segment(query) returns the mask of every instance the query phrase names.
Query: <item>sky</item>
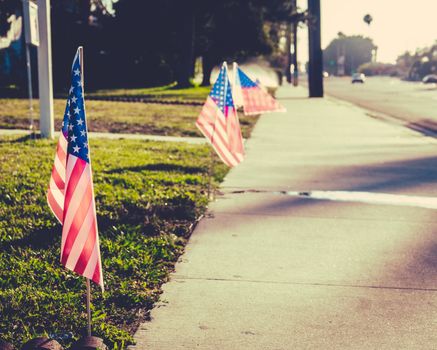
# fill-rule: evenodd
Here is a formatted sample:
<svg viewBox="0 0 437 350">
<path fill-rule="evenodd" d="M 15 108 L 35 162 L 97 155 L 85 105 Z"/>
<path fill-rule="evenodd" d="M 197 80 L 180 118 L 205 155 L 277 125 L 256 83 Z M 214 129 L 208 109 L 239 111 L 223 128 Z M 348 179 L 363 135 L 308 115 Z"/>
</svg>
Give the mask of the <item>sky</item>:
<svg viewBox="0 0 437 350">
<path fill-rule="evenodd" d="M 413 52 L 420 48 L 432 45 L 437 38 L 437 0 L 321 0 L 322 48 L 326 47 L 337 35 L 340 31 L 347 35 L 362 35 L 372 38 L 378 47 L 378 55 L 377 60 L 383 62 L 394 63 L 398 56 L 408 50 Z M 299 61 L 304 62 L 308 57 L 307 31 L 302 29 L 299 36 Z M 367 13 L 373 17 L 373 21 L 369 27 L 362 19 Z M 307 9 L 307 0 L 298 0 L 298 6 L 302 9 Z"/>
</svg>

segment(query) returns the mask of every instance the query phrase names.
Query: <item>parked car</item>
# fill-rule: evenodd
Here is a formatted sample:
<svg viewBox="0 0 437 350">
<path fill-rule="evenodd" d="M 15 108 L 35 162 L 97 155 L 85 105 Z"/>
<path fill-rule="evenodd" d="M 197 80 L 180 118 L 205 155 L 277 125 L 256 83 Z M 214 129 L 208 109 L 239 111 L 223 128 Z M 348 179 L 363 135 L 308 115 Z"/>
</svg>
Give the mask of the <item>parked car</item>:
<svg viewBox="0 0 437 350">
<path fill-rule="evenodd" d="M 351 82 L 354 83 L 364 83 L 365 81 L 365 75 L 362 73 L 355 73 L 352 75 L 352 79 Z"/>
<path fill-rule="evenodd" d="M 428 74 L 430 75 L 426 75 L 422 80 L 422 81 L 424 84 L 433 83 L 437 83 L 437 75 L 433 74 Z"/>
</svg>

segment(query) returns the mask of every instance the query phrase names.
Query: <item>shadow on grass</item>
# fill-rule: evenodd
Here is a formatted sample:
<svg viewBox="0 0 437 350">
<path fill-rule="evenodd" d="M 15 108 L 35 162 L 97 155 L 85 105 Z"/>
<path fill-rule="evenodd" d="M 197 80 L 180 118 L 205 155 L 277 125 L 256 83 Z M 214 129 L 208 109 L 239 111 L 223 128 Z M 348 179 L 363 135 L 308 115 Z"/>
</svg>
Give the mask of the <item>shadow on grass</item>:
<svg viewBox="0 0 437 350">
<path fill-rule="evenodd" d="M 25 134 L 25 135 L 18 137 L 20 138 L 8 139 L 1 139 L 0 137 L 0 144 L 5 143 L 14 144 L 23 143 L 28 141 L 41 139 L 41 135 L 39 134 Z"/>
<path fill-rule="evenodd" d="M 131 172 L 150 171 L 176 172 L 180 173 L 189 174 L 203 173 L 207 172 L 207 168 L 192 166 L 188 166 L 173 164 L 158 163 L 156 164 L 149 164 L 142 166 L 138 166 L 121 168 L 117 168 L 106 171 L 106 173 L 113 174 L 117 174 L 129 171 Z"/>
<path fill-rule="evenodd" d="M 13 249 L 20 248 L 25 248 L 30 247 L 34 250 L 43 250 L 47 249 L 57 243 L 60 239 L 62 234 L 62 230 L 61 226 L 56 226 L 58 227 L 36 229 L 26 234 L 26 236 L 5 241 L 0 242 L 0 248 L 2 251 L 9 252 Z"/>
</svg>

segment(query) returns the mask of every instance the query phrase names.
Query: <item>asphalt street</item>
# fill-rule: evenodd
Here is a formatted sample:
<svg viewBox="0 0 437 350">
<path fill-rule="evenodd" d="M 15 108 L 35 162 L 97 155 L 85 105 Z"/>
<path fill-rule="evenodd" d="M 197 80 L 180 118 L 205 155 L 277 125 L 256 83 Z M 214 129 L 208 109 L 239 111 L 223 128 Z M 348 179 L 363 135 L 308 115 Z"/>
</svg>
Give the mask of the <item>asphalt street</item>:
<svg viewBox="0 0 437 350">
<path fill-rule="evenodd" d="M 324 80 L 326 94 L 340 99 L 345 100 L 372 111 L 374 115 L 383 115 L 395 118 L 413 129 L 423 128 L 437 133 L 437 86 L 434 84 L 423 84 L 419 82 L 409 82 L 403 81 L 397 78 L 383 77 L 367 77 L 365 84 L 352 84 L 349 77 L 329 77 Z"/>
</svg>

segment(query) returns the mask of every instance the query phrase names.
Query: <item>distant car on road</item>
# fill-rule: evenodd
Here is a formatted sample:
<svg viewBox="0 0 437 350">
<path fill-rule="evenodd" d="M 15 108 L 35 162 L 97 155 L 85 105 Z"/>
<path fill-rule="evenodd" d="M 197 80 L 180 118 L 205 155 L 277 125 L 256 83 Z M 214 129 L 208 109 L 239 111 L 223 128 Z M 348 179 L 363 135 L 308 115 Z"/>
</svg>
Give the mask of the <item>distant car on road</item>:
<svg viewBox="0 0 437 350">
<path fill-rule="evenodd" d="M 422 81 L 424 84 L 433 83 L 437 83 L 437 75 L 433 74 L 428 74 L 430 75 L 426 75 L 422 80 Z"/>
<path fill-rule="evenodd" d="M 351 82 L 354 83 L 364 83 L 365 81 L 365 75 L 362 73 L 355 73 L 352 75 L 352 79 Z"/>
</svg>

